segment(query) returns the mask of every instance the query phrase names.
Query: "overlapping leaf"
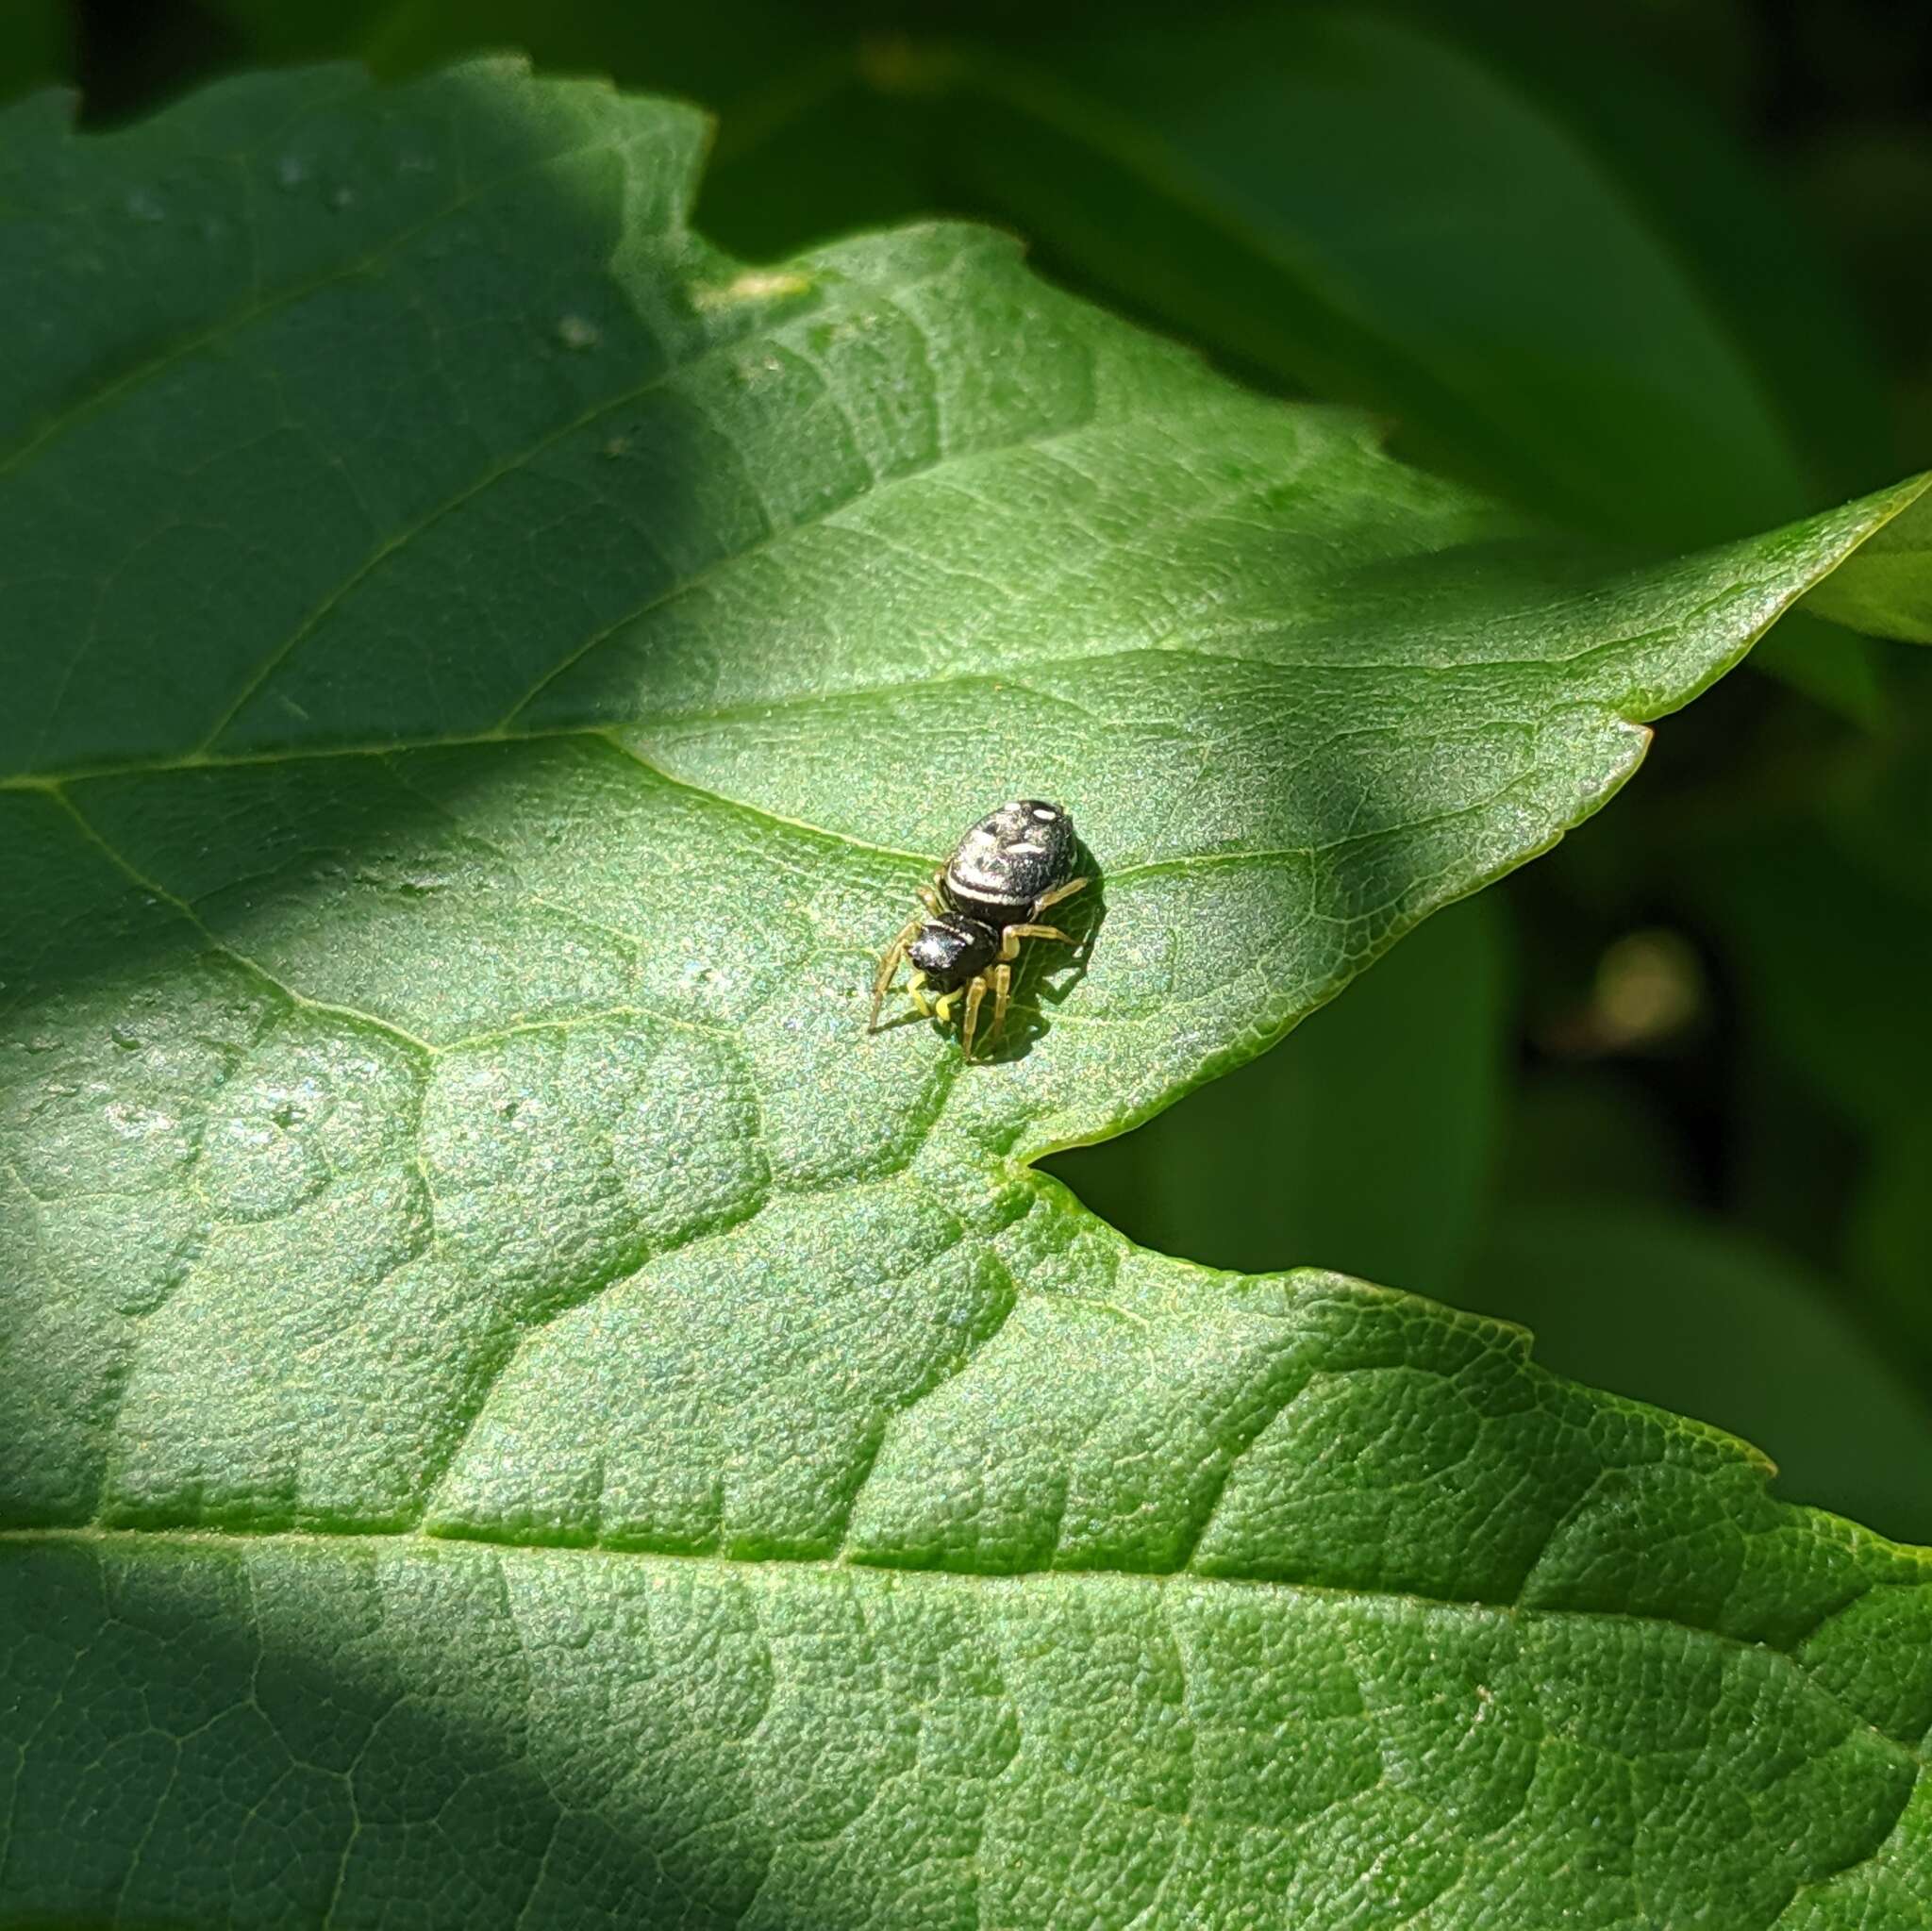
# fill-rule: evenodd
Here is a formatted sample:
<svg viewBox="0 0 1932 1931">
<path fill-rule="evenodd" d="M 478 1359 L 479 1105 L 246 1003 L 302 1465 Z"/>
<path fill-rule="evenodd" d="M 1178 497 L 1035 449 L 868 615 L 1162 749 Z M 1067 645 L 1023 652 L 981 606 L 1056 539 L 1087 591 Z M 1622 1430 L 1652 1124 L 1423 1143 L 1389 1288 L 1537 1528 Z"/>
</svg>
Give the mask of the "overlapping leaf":
<svg viewBox="0 0 1932 1931">
<path fill-rule="evenodd" d="M 1839 578 L 1826 578 L 1811 600 L 1827 617 L 1874 635 L 1920 642 L 1932 642 L 1932 516 L 1920 502 L 1883 532 L 1881 538 L 1857 558 L 1855 567 Z"/>
<path fill-rule="evenodd" d="M 1021 1162 L 1130 1122 L 1272 1040 L 1424 914 L 1543 848 L 1629 774 L 1649 718 L 1690 697 L 1910 491 L 1702 558 L 1611 570 L 1552 555 L 1488 505 L 1388 462 L 1352 418 L 1267 407 L 1028 276 L 1005 241 L 942 226 L 856 241 L 771 271 L 723 260 L 684 225 L 699 123 L 684 111 L 485 66 L 390 93 L 338 70 L 227 85 L 124 136 L 77 140 L 41 104 L 0 127 L 7 280 L 29 326 L 0 378 L 0 554 L 8 614 L 4 1353 L 4 1899 L 24 1918 L 440 1923 L 1644 1923 L 1906 1925 L 1927 1907 L 1931 1589 L 1923 1556 L 1765 1498 L 1761 1465 L 1729 1439 L 1545 1377 L 1518 1332 L 1315 1272 L 1241 1280 L 1133 1250 Z M 1082 962 L 1030 978 L 1007 1054 L 973 1070 L 924 1026 L 863 1033 L 868 963 L 961 823 L 1013 791 L 1065 799 L 1103 869 Z"/>
</svg>

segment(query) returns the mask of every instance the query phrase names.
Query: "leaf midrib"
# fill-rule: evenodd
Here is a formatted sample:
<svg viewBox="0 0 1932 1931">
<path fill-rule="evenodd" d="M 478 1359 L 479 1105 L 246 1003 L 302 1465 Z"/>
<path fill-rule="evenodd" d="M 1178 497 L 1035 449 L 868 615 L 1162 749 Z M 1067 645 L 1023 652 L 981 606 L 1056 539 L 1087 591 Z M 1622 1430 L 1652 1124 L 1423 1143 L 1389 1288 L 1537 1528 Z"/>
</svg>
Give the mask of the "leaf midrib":
<svg viewBox="0 0 1932 1931">
<path fill-rule="evenodd" d="M 1429 1612 L 1506 1622 L 1665 1628 L 1728 1653 L 1754 1652 L 1777 1658 L 1857 1728 L 1919 1773 L 1932 1766 L 1926 1738 L 1909 1741 L 1882 1729 L 1818 1679 L 1794 1652 L 1871 1591 L 1861 1590 L 1820 1618 L 1790 1649 L 1670 1617 L 1631 1610 L 1571 1608 L 1192 1571 L 1140 1571 L 1073 1567 L 986 1572 L 872 1561 L 843 1554 L 829 1558 L 791 1556 L 750 1556 L 706 1550 L 632 1549 L 583 1542 L 544 1543 L 431 1531 L 419 1526 L 256 1531 L 183 1525 L 136 1527 L 92 1523 L 61 1526 L 0 1527 L 0 1554 L 43 1545 L 238 1553 L 258 1548 L 285 1548 L 333 1555 L 345 1548 L 409 1547 L 417 1553 L 485 1551 L 494 1556 L 710 1571 L 761 1579 L 799 1573 L 825 1580 L 853 1576 L 886 1586 L 1013 1592 L 1091 1586 L 1157 1590 L 1174 1587 L 1232 1590 L 1291 1602 L 1403 1606 Z"/>
<path fill-rule="evenodd" d="M 0 778 L 0 791 L 29 791 L 56 799 L 119 872 L 192 920 L 208 940 L 295 1000 L 391 1030 L 424 1054 L 453 1051 L 414 1038 L 372 1014 L 316 1001 L 283 985 L 256 961 L 206 932 L 191 901 L 180 898 L 125 859 L 87 816 L 69 790 L 102 780 L 234 769 L 272 769 L 287 763 L 321 763 L 336 757 L 404 757 L 412 751 L 451 751 L 523 743 L 598 743 L 664 784 L 722 809 L 857 852 L 929 871 L 942 862 L 942 853 L 911 852 L 778 812 L 678 776 L 610 730 L 572 724 L 549 730 L 497 732 L 384 745 L 321 745 L 236 757 L 187 757 L 172 763 L 131 765 L 46 776 L 36 774 Z M 1109 882 L 1221 869 L 1226 865 L 1274 865 L 1321 857 L 1403 830 L 1414 830 L 1484 811 L 1534 776 L 1539 768 L 1533 765 L 1473 802 L 1391 826 L 1376 826 L 1308 846 L 1249 846 L 1216 852 L 1186 852 L 1108 868 Z M 640 935 L 603 925 L 575 909 L 529 891 L 530 899 L 632 944 L 640 944 Z M 731 1029 L 684 1023 L 691 1029 L 726 1037 Z M 554 1025 L 561 1020 L 535 1020 L 530 1025 Z"/>
<path fill-rule="evenodd" d="M 391 738 L 369 741 L 315 741 L 238 753 L 214 751 L 209 739 L 190 749 L 134 758 L 0 774 L 0 791 L 56 791 L 67 783 L 196 771 L 263 767 L 334 757 L 371 757 L 576 738 L 605 741 L 673 783 L 688 784 L 653 765 L 618 733 L 766 720 L 772 712 L 821 705 L 854 704 L 992 682 L 1056 705 L 1068 700 L 1020 682 L 1021 675 L 1084 671 L 1141 657 L 1313 673 L 1379 671 L 1428 676 L 1528 670 L 1561 671 L 1598 657 L 1666 640 L 1669 627 L 1622 633 L 1564 653 L 1527 658 L 1472 657 L 1436 663 L 1411 657 L 1267 658 L 1207 646 L 1226 629 L 1187 633 L 1177 629 L 1119 649 L 1061 658 L 1027 658 L 1015 666 L 941 671 L 886 683 L 785 692 L 718 707 L 635 712 L 604 724 L 516 724 L 526 699 L 497 724 L 479 731 Z M 1740 656 L 1824 578 L 1864 546 L 1932 485 L 1930 471 L 1897 487 L 1898 502 L 1848 540 L 1819 578 L 1780 595 L 1773 610 L 1738 649 Z M 930 865 L 933 856 L 874 843 L 713 793 L 724 804 L 880 855 Z M 1750 588 L 1757 579 L 1740 574 L 1689 611 L 1692 620 Z M 1284 622 L 1268 618 L 1241 627 L 1238 634 L 1279 635 Z M 1603 699 L 1599 707 L 1631 724 L 1647 723 Z M 665 603 L 697 585 L 690 578 L 664 594 Z M 771 533 L 782 537 L 811 526 L 803 522 Z M 734 552 L 712 569 L 738 561 L 744 552 Z M 612 628 L 621 628 L 642 612 L 633 612 Z M 608 639 L 607 628 L 586 649 Z M 1039 439 L 1011 447 L 1038 447 Z"/>
</svg>

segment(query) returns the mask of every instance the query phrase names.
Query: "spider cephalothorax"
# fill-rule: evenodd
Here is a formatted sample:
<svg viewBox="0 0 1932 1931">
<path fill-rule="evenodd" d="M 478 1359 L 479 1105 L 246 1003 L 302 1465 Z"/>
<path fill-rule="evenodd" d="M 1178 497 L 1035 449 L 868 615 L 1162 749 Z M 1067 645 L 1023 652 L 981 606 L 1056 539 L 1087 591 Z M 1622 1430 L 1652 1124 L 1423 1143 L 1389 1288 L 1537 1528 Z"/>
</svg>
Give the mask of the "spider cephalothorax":
<svg viewBox="0 0 1932 1931">
<path fill-rule="evenodd" d="M 1081 891 L 1090 880 L 1073 875 L 1079 849 L 1071 820 L 1061 807 L 1041 800 L 1018 800 L 1002 807 L 968 831 L 931 885 L 920 890 L 926 912 L 910 919 L 885 954 L 874 984 L 871 1025 L 876 1030 L 879 1007 L 903 960 L 914 967 L 908 987 L 920 1012 L 948 1020 L 962 993 L 961 1053 L 970 1060 L 981 1005 L 990 989 L 995 1001 L 990 1036 L 998 1037 L 1008 1006 L 1012 965 L 1023 939 L 1039 938 L 1072 942 L 1070 934 L 1037 922 L 1043 910 Z M 927 988 L 938 988 L 939 998 L 928 1000 Z"/>
</svg>

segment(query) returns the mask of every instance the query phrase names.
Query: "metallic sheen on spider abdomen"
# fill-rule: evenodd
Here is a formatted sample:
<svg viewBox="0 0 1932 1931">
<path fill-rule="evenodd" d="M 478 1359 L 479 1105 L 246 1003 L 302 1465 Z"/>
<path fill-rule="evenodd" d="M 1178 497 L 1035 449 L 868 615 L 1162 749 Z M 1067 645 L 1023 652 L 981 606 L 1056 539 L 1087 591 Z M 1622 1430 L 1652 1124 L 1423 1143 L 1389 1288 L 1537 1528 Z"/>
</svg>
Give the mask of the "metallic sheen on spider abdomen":
<svg viewBox="0 0 1932 1931">
<path fill-rule="evenodd" d="M 1046 801 L 1030 799 L 1008 803 L 966 832 L 945 868 L 941 885 L 946 898 L 960 911 L 995 928 L 1026 920 L 1035 902 L 1072 876 L 1077 857 L 1077 842 L 1071 820 L 1061 808 Z"/>
<path fill-rule="evenodd" d="M 879 1011 L 902 963 L 913 968 L 906 989 L 920 1015 L 948 1023 L 956 1006 L 962 1005 L 959 1038 L 962 1057 L 971 1060 L 981 1005 L 991 995 L 993 1007 L 990 1037 L 999 1038 L 1011 998 L 1014 967 L 1025 940 L 1075 944 L 1074 935 L 1041 919 L 1052 907 L 1084 891 L 1092 880 L 1074 874 L 1080 848 L 1065 810 L 1041 799 L 1012 800 L 968 830 L 944 866 L 917 892 L 924 912 L 913 914 L 886 950 L 874 977 L 868 1032 L 877 1032 Z"/>
</svg>

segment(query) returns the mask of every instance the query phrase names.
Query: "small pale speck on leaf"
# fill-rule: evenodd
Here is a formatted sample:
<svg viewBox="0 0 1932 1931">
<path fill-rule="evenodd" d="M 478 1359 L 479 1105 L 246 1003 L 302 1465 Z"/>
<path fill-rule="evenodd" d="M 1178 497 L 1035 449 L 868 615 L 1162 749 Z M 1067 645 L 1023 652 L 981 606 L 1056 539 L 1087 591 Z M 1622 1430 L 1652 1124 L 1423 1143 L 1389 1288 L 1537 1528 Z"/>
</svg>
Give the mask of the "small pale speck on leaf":
<svg viewBox="0 0 1932 1931">
<path fill-rule="evenodd" d="M 796 272 L 753 270 L 738 275 L 725 284 L 696 288 L 691 296 L 693 306 L 701 311 L 713 311 L 748 303 L 800 295 L 809 292 L 813 285 L 809 276 Z"/>
</svg>

